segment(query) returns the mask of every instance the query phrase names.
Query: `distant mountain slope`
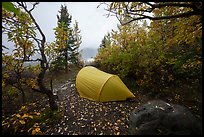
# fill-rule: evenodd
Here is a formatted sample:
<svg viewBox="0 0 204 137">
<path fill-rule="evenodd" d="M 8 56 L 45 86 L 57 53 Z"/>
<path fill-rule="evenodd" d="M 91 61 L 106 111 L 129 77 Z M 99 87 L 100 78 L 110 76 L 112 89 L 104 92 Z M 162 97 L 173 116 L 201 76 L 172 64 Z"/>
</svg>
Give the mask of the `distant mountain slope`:
<svg viewBox="0 0 204 137">
<path fill-rule="evenodd" d="M 95 57 L 98 51 L 96 50 L 98 49 L 90 48 L 84 48 L 81 50 L 82 58 L 85 60 L 92 58 L 90 57 Z"/>
<path fill-rule="evenodd" d="M 83 48 L 80 52 L 82 56 L 83 60 L 89 61 L 93 59 L 90 59 L 93 57 L 94 58 L 96 55 L 98 51 L 96 50 L 98 49 L 92 48 Z M 32 65 L 30 66 L 35 66 L 41 63 L 37 62 L 26 62 L 25 61 L 24 66 L 27 66 Z M 36 57 L 35 55 L 33 59 L 39 58 L 39 55 L 36 55 Z M 2 66 L 4 66 L 3 63 Z"/>
</svg>

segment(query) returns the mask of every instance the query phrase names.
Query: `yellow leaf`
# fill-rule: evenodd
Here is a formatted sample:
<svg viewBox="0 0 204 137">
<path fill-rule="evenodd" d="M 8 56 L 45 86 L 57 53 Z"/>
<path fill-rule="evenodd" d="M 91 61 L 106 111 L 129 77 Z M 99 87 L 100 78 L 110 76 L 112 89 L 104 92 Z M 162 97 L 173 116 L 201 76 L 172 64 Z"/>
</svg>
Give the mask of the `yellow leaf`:
<svg viewBox="0 0 204 137">
<path fill-rule="evenodd" d="M 35 114 L 39 116 L 40 114 L 41 113 L 37 113 Z"/>
<path fill-rule="evenodd" d="M 18 117 L 21 117 L 21 115 L 19 114 L 15 115 Z"/>
<path fill-rule="evenodd" d="M 9 78 L 9 76 L 6 72 L 3 76 L 3 78 Z"/>
<path fill-rule="evenodd" d="M 40 130 L 40 128 L 38 127 L 34 129 L 36 130 L 34 131 L 39 132 Z"/>
<path fill-rule="evenodd" d="M 22 124 L 25 124 L 25 121 L 23 120 L 18 121 Z"/>
<path fill-rule="evenodd" d="M 22 106 L 21 109 L 25 109 L 26 107 L 27 106 Z"/>
<path fill-rule="evenodd" d="M 29 128 L 28 132 L 29 132 L 34 128 L 30 127 L 32 128 Z"/>
<path fill-rule="evenodd" d="M 35 135 L 36 133 L 36 131 L 34 130 L 32 130 L 32 135 Z"/>
<path fill-rule="evenodd" d="M 3 79 L 2 82 L 2 87 L 5 87 L 5 83 Z"/>
<path fill-rule="evenodd" d="M 23 118 L 28 117 L 28 116 L 29 115 L 25 114 L 21 117 Z"/>
<path fill-rule="evenodd" d="M 13 123 L 13 126 L 16 122 L 15 120 Z"/>
<path fill-rule="evenodd" d="M 33 119 L 33 116 L 30 115 L 29 118 Z"/>
</svg>

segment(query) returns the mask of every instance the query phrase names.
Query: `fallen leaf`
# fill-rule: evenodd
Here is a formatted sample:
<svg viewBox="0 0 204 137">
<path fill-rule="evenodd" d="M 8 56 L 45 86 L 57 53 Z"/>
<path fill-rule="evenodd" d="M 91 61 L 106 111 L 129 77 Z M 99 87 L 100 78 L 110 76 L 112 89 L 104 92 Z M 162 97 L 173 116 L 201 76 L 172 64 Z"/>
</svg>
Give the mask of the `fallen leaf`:
<svg viewBox="0 0 204 137">
<path fill-rule="evenodd" d="M 119 130 L 119 127 L 115 126 L 115 130 Z"/>
<path fill-rule="evenodd" d="M 36 131 L 34 130 L 32 130 L 32 135 L 35 135 Z"/>
<path fill-rule="evenodd" d="M 33 116 L 30 115 L 29 118 L 33 119 Z"/>
<path fill-rule="evenodd" d="M 21 117 L 21 115 L 19 114 L 15 115 L 18 117 Z"/>
<path fill-rule="evenodd" d="M 18 121 L 22 124 L 25 124 L 25 121 L 23 120 Z"/>
<path fill-rule="evenodd" d="M 23 118 L 28 117 L 28 116 L 29 115 L 25 114 L 21 117 Z"/>
<path fill-rule="evenodd" d="M 38 127 L 34 129 L 36 130 L 34 131 L 39 132 L 40 130 L 40 128 Z"/>
<path fill-rule="evenodd" d="M 39 116 L 40 114 L 41 113 L 37 113 L 35 114 Z"/>
</svg>

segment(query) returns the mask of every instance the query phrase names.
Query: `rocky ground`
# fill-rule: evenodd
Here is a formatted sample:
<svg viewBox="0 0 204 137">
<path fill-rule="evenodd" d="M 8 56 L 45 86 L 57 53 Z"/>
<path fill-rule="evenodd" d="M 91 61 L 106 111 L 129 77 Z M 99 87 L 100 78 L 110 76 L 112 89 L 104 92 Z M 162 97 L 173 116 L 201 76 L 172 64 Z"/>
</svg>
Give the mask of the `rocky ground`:
<svg viewBox="0 0 204 137">
<path fill-rule="evenodd" d="M 52 125 L 48 125 L 44 134 L 49 135 L 127 135 L 129 131 L 129 120 L 130 112 L 134 109 L 140 106 L 148 101 L 155 99 L 148 96 L 139 91 L 132 93 L 136 96 L 134 99 L 126 101 L 108 102 L 103 103 L 101 102 L 91 101 L 87 99 L 80 97 L 76 89 L 75 84 L 76 75 L 79 71 L 74 71 L 69 73 L 67 77 L 64 74 L 62 78 L 57 78 L 63 81 L 58 81 L 54 84 L 57 84 L 53 90 L 58 91 L 58 103 L 63 116 L 56 124 Z M 191 103 L 186 106 L 195 113 L 199 112 L 192 109 L 194 107 L 199 109 L 198 104 L 195 105 Z M 202 119 L 202 113 L 197 116 Z M 177 100 L 182 100 L 180 99 L 173 99 L 174 101 Z M 170 98 L 165 100 L 171 100 Z"/>
<path fill-rule="evenodd" d="M 50 135 L 61 135 L 59 134 L 68 135 L 124 135 L 128 134 L 128 121 L 130 112 L 143 102 L 139 98 L 132 100 L 128 101 L 108 102 L 105 103 L 92 101 L 84 98 L 81 98 L 76 90 L 75 85 L 75 81 L 68 80 L 57 89 L 58 93 L 58 103 L 63 111 L 63 118 L 59 122 L 59 123 L 51 127 L 46 130 L 45 134 Z M 135 95 L 136 97 L 139 95 Z"/>
</svg>

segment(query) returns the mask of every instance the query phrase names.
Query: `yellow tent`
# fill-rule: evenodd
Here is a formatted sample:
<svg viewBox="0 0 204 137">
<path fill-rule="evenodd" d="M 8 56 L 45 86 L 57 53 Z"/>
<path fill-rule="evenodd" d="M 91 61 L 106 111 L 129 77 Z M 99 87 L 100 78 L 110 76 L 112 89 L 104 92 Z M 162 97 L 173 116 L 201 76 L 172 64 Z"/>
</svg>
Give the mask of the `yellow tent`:
<svg viewBox="0 0 204 137">
<path fill-rule="evenodd" d="M 78 91 L 80 96 L 91 100 L 103 102 L 114 101 L 118 101 L 125 100 L 128 98 L 135 97 L 126 86 L 118 76 L 116 75 L 106 73 L 96 68 L 91 66 L 87 66 L 87 67 L 82 68 L 77 75 L 76 80 L 76 87 Z"/>
</svg>

